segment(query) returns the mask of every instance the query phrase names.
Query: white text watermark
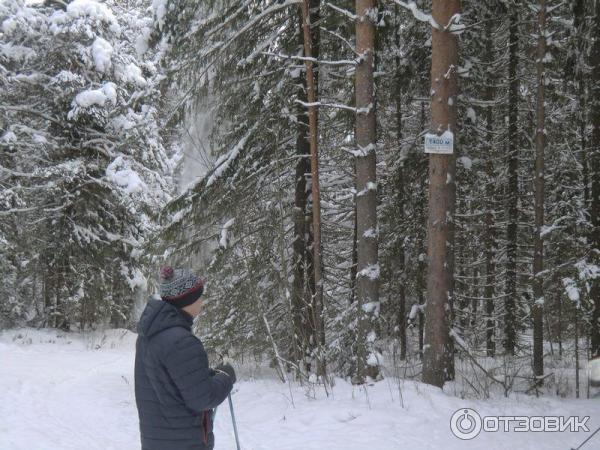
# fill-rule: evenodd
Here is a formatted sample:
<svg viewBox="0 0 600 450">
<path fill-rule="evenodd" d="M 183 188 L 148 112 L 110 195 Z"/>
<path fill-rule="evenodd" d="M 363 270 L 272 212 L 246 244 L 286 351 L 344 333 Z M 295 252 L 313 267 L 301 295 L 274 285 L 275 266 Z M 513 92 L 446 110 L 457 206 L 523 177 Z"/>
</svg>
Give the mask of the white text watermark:
<svg viewBox="0 0 600 450">
<path fill-rule="evenodd" d="M 489 432 L 590 432 L 586 424 L 590 418 L 589 416 L 582 417 L 574 416 L 567 417 L 563 416 L 482 416 L 475 410 L 468 408 L 464 408 L 455 412 L 452 416 L 450 422 L 450 427 L 453 434 L 458 438 L 464 440 L 469 440 L 474 438 L 479 435 L 481 431 Z"/>
</svg>

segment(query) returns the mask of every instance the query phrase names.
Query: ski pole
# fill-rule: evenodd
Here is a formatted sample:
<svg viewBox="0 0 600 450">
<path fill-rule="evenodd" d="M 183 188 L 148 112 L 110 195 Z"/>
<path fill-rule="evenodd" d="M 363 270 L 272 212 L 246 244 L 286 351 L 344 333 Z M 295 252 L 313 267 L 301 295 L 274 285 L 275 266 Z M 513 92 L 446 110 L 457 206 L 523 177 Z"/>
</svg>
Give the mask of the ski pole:
<svg viewBox="0 0 600 450">
<path fill-rule="evenodd" d="M 231 394 L 229 394 L 228 398 L 232 420 L 234 431 L 236 442 L 237 450 L 240 450 L 240 447 L 238 434 L 237 429 L 234 412 Z"/>
<path fill-rule="evenodd" d="M 582 448 L 590 439 L 600 431 L 600 428 L 599 428 L 591 434 L 581 445 L 576 448 L 572 448 L 571 450 L 578 450 Z"/>
</svg>

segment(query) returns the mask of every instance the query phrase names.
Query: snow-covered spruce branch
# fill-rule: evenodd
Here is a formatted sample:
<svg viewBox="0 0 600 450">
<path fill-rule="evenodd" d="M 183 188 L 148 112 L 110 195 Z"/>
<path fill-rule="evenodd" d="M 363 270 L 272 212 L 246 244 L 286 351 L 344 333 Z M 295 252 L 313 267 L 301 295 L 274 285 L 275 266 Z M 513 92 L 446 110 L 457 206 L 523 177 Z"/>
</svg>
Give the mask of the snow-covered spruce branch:
<svg viewBox="0 0 600 450">
<path fill-rule="evenodd" d="M 339 60 L 335 61 L 319 60 L 313 57 L 309 58 L 300 56 L 295 56 L 282 54 L 278 54 L 269 52 L 262 52 L 260 53 L 266 56 L 270 56 L 282 59 L 296 60 L 306 62 L 304 61 L 309 61 L 323 65 L 339 66 L 346 65 L 357 65 L 359 61 L 353 60 Z"/>
<path fill-rule="evenodd" d="M 219 32 L 224 29 L 244 12 L 248 8 L 252 1 L 248 0 L 241 3 L 235 11 L 231 14 L 216 27 L 209 30 L 205 35 L 205 39 L 208 39 Z M 217 18 L 217 16 L 212 15 L 194 25 L 190 30 L 184 37 L 184 39 L 189 39 L 203 27 L 211 21 Z"/>
<path fill-rule="evenodd" d="M 230 165 L 237 157 L 245 145 L 247 141 L 257 127 L 256 123 L 238 142 L 228 153 L 220 157 L 216 162 L 214 171 L 210 175 L 207 181 L 206 186 L 211 186 L 227 169 Z"/>
<path fill-rule="evenodd" d="M 357 109 L 356 108 L 341 104 L 333 104 L 318 102 L 311 103 L 300 101 L 302 100 L 296 100 L 297 103 L 307 108 L 312 107 L 327 107 L 340 109 L 347 110 L 352 112 L 357 113 Z"/>
<path fill-rule="evenodd" d="M 359 55 L 356 51 L 355 46 L 350 43 L 349 41 L 339 34 L 335 32 L 324 27 L 320 27 L 320 31 L 327 33 L 337 38 L 343 42 L 344 43 L 345 43 L 349 50 L 353 52 L 354 54 Z"/>
<path fill-rule="evenodd" d="M 462 33 L 466 28 L 464 24 L 460 24 L 461 14 L 454 14 L 445 26 L 440 26 L 435 20 L 431 14 L 428 14 L 420 10 L 414 1 L 405 2 L 400 0 L 392 0 L 394 4 L 402 7 L 410 11 L 415 19 L 422 22 L 429 23 L 434 28 L 441 31 L 447 31 L 451 33 L 458 34 Z"/>
<path fill-rule="evenodd" d="M 451 33 L 458 34 L 462 33 L 465 29 L 465 25 L 461 24 L 460 22 L 462 15 L 457 13 L 453 15 L 450 19 L 448 23 L 443 29 L 444 31 L 448 31 Z"/>
<path fill-rule="evenodd" d="M 366 147 L 362 147 L 359 145 L 357 145 L 357 149 L 345 147 L 341 147 L 342 150 L 356 157 L 365 157 L 376 150 L 376 145 L 370 142 Z M 369 189 L 365 188 L 366 189 L 356 194 L 358 196 L 365 195 Z M 376 184 L 375 189 L 376 191 Z"/>
<path fill-rule="evenodd" d="M 71 204 L 64 204 L 54 207 L 48 207 L 40 208 L 39 206 L 35 206 L 26 208 L 14 208 L 6 210 L 0 210 L 0 216 L 6 216 L 18 213 L 28 212 L 32 211 L 55 212 L 59 211 L 65 208 Z"/>
<path fill-rule="evenodd" d="M 293 5 L 300 4 L 303 0 L 287 0 L 284 2 L 275 4 L 269 7 L 256 16 L 242 27 L 235 35 L 222 46 L 219 50 L 221 52 L 225 50 L 236 40 L 240 37 L 257 23 L 265 17 L 279 10 L 284 9 L 288 7 Z"/>
<path fill-rule="evenodd" d="M 434 29 L 440 30 L 441 28 L 433 18 L 431 14 L 424 13 L 424 12 L 418 9 L 418 7 L 414 1 L 405 2 L 400 0 L 392 0 L 395 4 L 404 8 L 410 11 L 416 20 L 423 22 L 429 23 Z"/>
<path fill-rule="evenodd" d="M 326 2 L 325 1 L 324 5 L 345 16 L 354 21 L 357 19 L 357 15 L 354 14 L 349 11 L 331 4 L 332 3 Z"/>
<path fill-rule="evenodd" d="M 277 38 L 282 32 L 282 23 L 275 27 L 275 31 L 265 40 L 259 44 L 258 44 L 256 49 L 249 55 L 244 58 L 238 62 L 238 66 L 243 66 L 250 63 L 255 59 L 257 55 L 265 54 L 264 49 L 271 47 Z"/>
<path fill-rule="evenodd" d="M 16 171 L 12 170 L 0 165 L 0 172 L 4 172 L 7 173 L 12 176 L 16 177 L 29 178 L 33 178 L 37 177 L 35 173 L 28 173 Z"/>
<path fill-rule="evenodd" d="M 0 109 L 11 111 L 16 111 L 36 115 L 48 121 L 61 126 L 65 128 L 65 122 L 51 117 L 41 112 L 28 108 L 16 106 L 0 105 Z"/>
<path fill-rule="evenodd" d="M 284 3 L 272 5 L 255 17 L 243 27 L 232 37 L 226 43 L 218 42 L 212 47 L 208 53 L 204 53 L 200 56 L 205 59 L 213 53 L 218 54 L 223 52 L 255 24 L 265 17 L 276 11 L 286 8 L 292 5 L 300 4 L 303 0 L 286 0 Z M 192 84 L 183 94 L 180 99 L 171 109 L 166 118 L 168 121 L 175 115 L 181 106 L 187 102 L 189 98 L 196 89 L 196 85 Z M 213 59 L 201 72 L 197 74 L 197 79 L 200 79 L 206 75 L 217 59 Z M 191 61 L 186 64 L 171 68 L 166 72 L 172 73 L 181 71 L 192 63 Z"/>
</svg>

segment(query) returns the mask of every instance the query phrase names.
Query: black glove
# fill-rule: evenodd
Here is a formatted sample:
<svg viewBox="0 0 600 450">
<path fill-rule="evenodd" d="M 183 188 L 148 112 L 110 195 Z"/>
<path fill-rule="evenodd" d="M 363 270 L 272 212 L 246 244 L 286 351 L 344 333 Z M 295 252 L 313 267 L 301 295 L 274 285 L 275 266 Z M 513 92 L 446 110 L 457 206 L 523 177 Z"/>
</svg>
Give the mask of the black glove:
<svg viewBox="0 0 600 450">
<path fill-rule="evenodd" d="M 229 376 L 233 383 L 237 382 L 236 381 L 236 375 L 233 367 L 228 363 L 222 365 L 220 365 L 214 368 L 214 369 L 217 373 L 220 372 L 224 373 Z"/>
</svg>

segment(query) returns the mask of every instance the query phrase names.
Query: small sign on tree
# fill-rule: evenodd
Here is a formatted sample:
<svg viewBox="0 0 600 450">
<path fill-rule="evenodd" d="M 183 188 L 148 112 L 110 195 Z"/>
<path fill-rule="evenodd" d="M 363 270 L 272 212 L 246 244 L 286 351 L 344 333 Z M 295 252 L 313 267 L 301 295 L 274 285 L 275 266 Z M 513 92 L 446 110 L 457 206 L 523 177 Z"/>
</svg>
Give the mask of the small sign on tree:
<svg viewBox="0 0 600 450">
<path fill-rule="evenodd" d="M 438 154 L 453 154 L 454 146 L 454 137 L 451 131 L 447 130 L 441 135 L 429 133 L 425 134 L 425 153 Z"/>
</svg>

